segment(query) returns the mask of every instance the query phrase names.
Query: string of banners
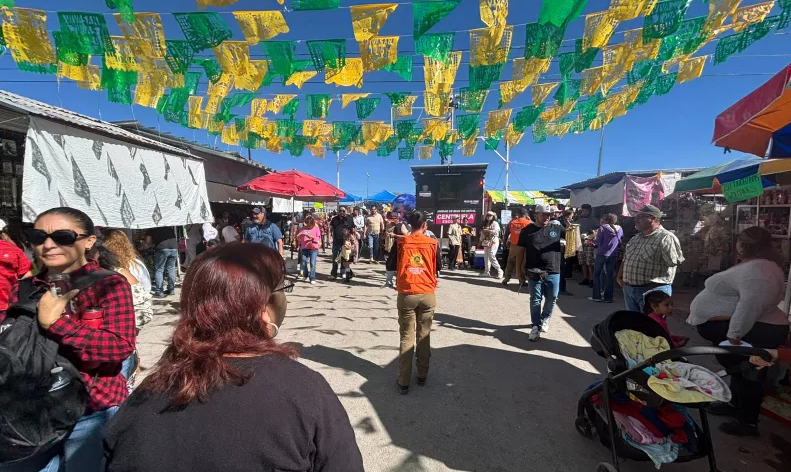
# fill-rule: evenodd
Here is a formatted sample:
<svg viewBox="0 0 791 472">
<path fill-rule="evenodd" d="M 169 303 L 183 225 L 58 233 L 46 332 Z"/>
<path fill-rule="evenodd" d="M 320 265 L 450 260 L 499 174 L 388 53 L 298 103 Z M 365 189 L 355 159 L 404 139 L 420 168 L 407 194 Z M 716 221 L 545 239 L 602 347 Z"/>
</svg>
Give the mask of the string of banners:
<svg viewBox="0 0 791 472">
<path fill-rule="evenodd" d="M 403 6 L 396 3 L 348 6 L 360 57 L 347 57 L 347 39 L 297 41 L 275 39 L 290 30 L 282 11 L 234 11 L 231 15 L 245 38 L 236 38 L 222 14 L 207 11 L 172 13 L 182 33 L 178 39 L 167 39 L 159 14 L 135 12 L 131 0 L 105 0 L 113 15 L 57 11 L 59 31 L 47 31 L 47 13 L 14 5 L 14 0 L 0 0 L 0 53 L 8 50 L 19 70 L 75 81 L 80 88 L 105 92 L 110 102 L 154 108 L 167 121 L 219 136 L 225 144 L 301 156 L 306 150 L 316 157 L 343 150 L 387 156 L 397 152 L 399 159 L 430 159 L 435 151 L 447 158 L 460 146 L 464 155 L 473 156 L 481 140 L 487 150 L 497 149 L 503 141 L 515 147 L 529 129 L 536 144 L 553 137 L 599 129 L 655 95 L 668 94 L 675 85 L 700 77 L 709 58 L 716 66 L 771 33 L 787 28 L 791 22 L 791 0 L 778 0 L 743 6 L 741 0 L 704 0 L 709 10 L 706 16 L 686 18 L 692 0 L 612 0 L 607 10 L 584 15 L 584 37 L 574 40 L 565 40 L 567 25 L 580 18 L 588 0 L 544 0 L 537 21 L 518 28 L 507 23 L 509 0 L 479 0 L 482 27 L 470 30 L 469 85 L 460 89 L 454 87 L 463 52 L 453 49 L 457 32 L 430 32 L 456 8 L 461 0 L 418 1 L 411 4 L 414 21 L 413 37 L 415 55 L 399 53 L 399 37 L 378 34 L 393 12 Z M 394 122 L 368 120 L 385 98 L 362 92 L 366 73 L 386 70 L 411 83 L 414 56 L 422 56 L 425 90 L 420 94 L 397 92 L 383 94 L 390 102 Z M 276 81 L 298 89 L 321 74 L 326 84 L 360 91 L 337 94 L 261 94 Z M 288 12 L 341 9 L 340 0 L 289 0 Z M 334 100 L 343 108 L 355 105 L 358 121 L 328 121 Z M 621 43 L 610 44 L 620 23 L 643 18 L 643 27 L 625 31 Z M 492 89 L 498 93 L 498 109 L 489 112 L 481 127 L 483 109 Z M 199 8 L 230 6 L 238 0 L 196 0 Z M 560 81 L 540 81 L 553 61 L 559 63 Z M 525 38 L 524 55 L 512 56 L 512 40 L 517 34 Z M 517 110 L 508 106 L 530 88 L 530 104 Z M 694 54 L 716 38 L 717 44 L 713 57 Z M 421 97 L 426 118 L 418 122 L 412 112 Z M 109 33 L 108 17 L 116 22 L 122 34 L 115 37 Z M 511 79 L 502 78 L 502 69 L 509 60 L 514 64 Z M 451 106 L 461 110 L 454 130 L 449 118 Z M 574 41 L 574 51 L 559 52 L 564 41 Z M 295 119 L 304 101 L 305 120 Z M 201 80 L 207 85 L 206 93 L 197 93 Z"/>
</svg>

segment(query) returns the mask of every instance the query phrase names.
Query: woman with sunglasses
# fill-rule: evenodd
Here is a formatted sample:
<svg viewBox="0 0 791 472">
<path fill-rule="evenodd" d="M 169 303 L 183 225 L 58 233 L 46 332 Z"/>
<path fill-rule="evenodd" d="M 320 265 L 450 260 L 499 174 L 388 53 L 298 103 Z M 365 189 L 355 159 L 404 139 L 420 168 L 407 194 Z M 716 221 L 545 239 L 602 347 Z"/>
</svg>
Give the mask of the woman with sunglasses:
<svg viewBox="0 0 791 472">
<path fill-rule="evenodd" d="M 32 229 L 25 230 L 27 239 L 34 248 L 36 257 L 43 265 L 42 271 L 32 279 L 33 285 L 44 292 L 38 304 L 37 317 L 39 325 L 62 346 L 61 354 L 79 369 L 89 395 L 87 410 L 72 432 L 42 470 L 72 472 L 99 472 L 103 470 L 103 436 L 107 423 L 128 395 L 126 380 L 121 372 L 121 363 L 132 354 L 135 344 L 135 314 L 130 285 L 123 276 L 116 274 L 102 278 L 82 291 L 69 291 L 56 298 L 51 291 L 50 281 L 56 276 L 73 281 L 101 269 L 98 263 L 87 259 L 87 255 L 96 245 L 95 227 L 89 216 L 76 209 L 63 207 L 49 210 L 38 216 Z M 101 312 L 101 318 L 88 321 L 83 316 L 88 311 Z M 13 470 L 38 470 L 38 468 Z"/>
<path fill-rule="evenodd" d="M 286 281 L 284 261 L 277 251 L 255 244 L 232 243 L 220 246 L 199 256 L 187 272 L 181 294 L 181 314 L 170 343 L 157 365 L 121 408 L 111 423 L 106 439 L 107 472 L 134 470 L 140 472 L 215 472 L 263 470 L 345 472 L 363 472 L 362 459 L 346 412 L 324 378 L 295 360 L 296 351 L 275 341 L 286 314 L 288 292 L 293 291 L 293 283 Z"/>
</svg>

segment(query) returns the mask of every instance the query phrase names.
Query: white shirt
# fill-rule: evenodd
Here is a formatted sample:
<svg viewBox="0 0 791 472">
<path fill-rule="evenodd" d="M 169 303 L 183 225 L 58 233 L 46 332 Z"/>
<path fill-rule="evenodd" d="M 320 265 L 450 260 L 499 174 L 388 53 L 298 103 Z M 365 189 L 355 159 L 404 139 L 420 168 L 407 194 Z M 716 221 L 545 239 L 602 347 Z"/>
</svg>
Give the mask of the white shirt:
<svg viewBox="0 0 791 472">
<path fill-rule="evenodd" d="M 132 263 L 128 270 L 139 282 L 143 287 L 145 289 L 146 293 L 151 291 L 151 278 L 148 270 L 144 263 L 140 259 L 135 259 Z"/>
<path fill-rule="evenodd" d="M 235 228 L 231 225 L 227 225 L 222 231 L 222 237 L 223 241 L 227 243 L 236 242 L 240 240 L 240 237 Z"/>
</svg>

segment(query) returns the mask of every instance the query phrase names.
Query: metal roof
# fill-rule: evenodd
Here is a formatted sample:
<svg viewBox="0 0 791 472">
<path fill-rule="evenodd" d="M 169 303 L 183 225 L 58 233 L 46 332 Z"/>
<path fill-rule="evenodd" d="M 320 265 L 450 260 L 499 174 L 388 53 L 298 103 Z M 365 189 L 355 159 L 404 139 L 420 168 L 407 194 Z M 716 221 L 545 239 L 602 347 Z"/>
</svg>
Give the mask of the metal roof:
<svg viewBox="0 0 791 472">
<path fill-rule="evenodd" d="M 699 171 L 703 168 L 689 168 L 685 169 L 666 169 L 650 170 L 622 171 L 612 172 L 601 176 L 564 186 L 557 190 L 568 189 L 578 189 L 590 187 L 597 188 L 607 184 L 614 184 L 620 182 L 626 175 L 641 177 L 648 177 L 653 176 L 659 173 L 681 173 L 683 177 Z"/>
<path fill-rule="evenodd" d="M 136 121 L 118 121 L 113 124 L 133 133 L 156 140 L 160 140 L 168 144 L 182 149 L 188 152 L 204 153 L 221 158 L 228 159 L 248 165 L 259 168 L 269 173 L 274 173 L 275 170 L 250 159 L 247 159 L 236 153 L 230 153 L 221 151 L 186 139 L 172 134 L 168 132 L 162 132 L 153 128 L 144 126 Z"/>
<path fill-rule="evenodd" d="M 123 141 L 144 147 L 182 156 L 186 156 L 195 159 L 201 159 L 181 149 L 130 132 L 110 123 L 65 109 L 57 107 L 0 89 L 0 108 L 5 108 L 23 115 L 40 117 Z"/>
</svg>

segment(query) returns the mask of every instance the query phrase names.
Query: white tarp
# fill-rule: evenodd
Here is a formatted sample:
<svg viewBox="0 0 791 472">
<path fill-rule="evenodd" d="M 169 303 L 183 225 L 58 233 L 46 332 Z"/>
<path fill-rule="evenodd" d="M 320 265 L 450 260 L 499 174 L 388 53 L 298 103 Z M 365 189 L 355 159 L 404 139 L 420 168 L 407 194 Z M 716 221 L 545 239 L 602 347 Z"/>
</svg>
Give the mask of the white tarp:
<svg viewBox="0 0 791 472">
<path fill-rule="evenodd" d="M 301 213 L 303 210 L 303 202 L 299 201 L 294 201 L 292 206 L 292 199 L 287 199 L 275 197 L 272 197 L 272 213 L 283 213 L 290 214 L 293 212 Z"/>
<path fill-rule="evenodd" d="M 163 226 L 175 226 L 213 221 L 207 193 L 203 161 L 152 150 L 79 129 L 31 116 L 25 151 L 22 201 L 24 221 L 32 222 L 38 214 L 55 207 L 68 206 L 82 210 L 90 216 L 98 226 L 139 229 Z"/>
</svg>

